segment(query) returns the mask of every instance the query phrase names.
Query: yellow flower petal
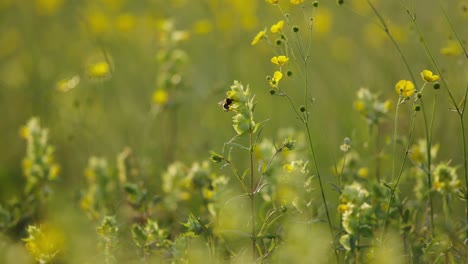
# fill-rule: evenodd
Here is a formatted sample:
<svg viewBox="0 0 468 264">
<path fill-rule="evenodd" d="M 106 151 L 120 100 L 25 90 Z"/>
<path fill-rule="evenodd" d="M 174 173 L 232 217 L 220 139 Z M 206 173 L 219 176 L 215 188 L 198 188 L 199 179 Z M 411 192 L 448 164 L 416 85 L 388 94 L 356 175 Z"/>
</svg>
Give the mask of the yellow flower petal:
<svg viewBox="0 0 468 264">
<path fill-rule="evenodd" d="M 166 91 L 162 89 L 157 89 L 153 94 L 153 103 L 155 103 L 157 105 L 163 105 L 167 104 L 168 100 L 169 100 L 169 96 L 167 92 Z"/>
<path fill-rule="evenodd" d="M 429 82 L 433 82 L 438 80 L 439 78 L 439 76 L 438 75 L 434 75 L 431 71 L 427 70 L 423 70 L 421 73 L 421 76 L 424 81 Z"/>
<path fill-rule="evenodd" d="M 270 4 L 274 5 L 278 4 L 279 0 L 265 0 L 265 2 Z"/>
<path fill-rule="evenodd" d="M 281 32 L 284 26 L 284 22 L 285 21 L 281 20 L 276 23 L 277 24 L 272 25 L 270 29 L 271 33 L 277 33 Z"/>
<path fill-rule="evenodd" d="M 251 43 L 252 46 L 257 44 L 259 41 L 263 39 L 266 33 L 266 30 L 263 30 L 261 31 L 256 35 Z"/>
<path fill-rule="evenodd" d="M 291 3 L 295 5 L 297 5 L 305 1 L 303 0 L 290 0 Z"/>
<path fill-rule="evenodd" d="M 287 56 L 282 55 L 280 56 L 275 56 L 271 58 L 271 62 L 274 64 L 279 65 L 283 65 L 288 62 L 289 58 L 285 57 Z"/>
<path fill-rule="evenodd" d="M 412 95 L 413 94 L 415 89 L 414 85 L 411 81 L 407 80 L 399 80 L 395 86 L 395 89 L 398 94 L 404 97 L 408 97 Z"/>
</svg>

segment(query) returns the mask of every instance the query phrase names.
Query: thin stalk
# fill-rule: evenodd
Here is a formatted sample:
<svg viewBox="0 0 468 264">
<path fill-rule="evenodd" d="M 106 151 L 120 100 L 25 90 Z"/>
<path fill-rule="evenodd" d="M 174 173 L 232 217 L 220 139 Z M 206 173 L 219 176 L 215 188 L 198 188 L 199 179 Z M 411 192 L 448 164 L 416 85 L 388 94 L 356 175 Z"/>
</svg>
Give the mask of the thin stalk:
<svg viewBox="0 0 468 264">
<path fill-rule="evenodd" d="M 405 149 L 405 152 L 402 164 L 399 170 L 398 175 L 396 181 L 393 185 L 390 190 L 390 197 L 386 214 L 384 222 L 382 235 L 381 238 L 381 242 L 383 242 L 386 231 L 387 224 L 389 216 L 391 205 L 394 200 L 395 196 L 395 193 L 400 181 L 407 159 L 408 156 L 412 138 L 414 125 L 414 119 L 416 112 L 414 112 L 411 116 L 409 133 L 407 145 Z"/>
<path fill-rule="evenodd" d="M 464 121 L 464 112 L 465 114 L 468 92 L 468 83 L 467 86 L 465 90 L 465 92 L 462 111 L 461 111 L 459 116 L 460 118 L 461 129 L 462 135 L 463 153 L 464 161 L 464 174 L 465 178 L 466 190 L 468 193 L 468 153 L 467 148 L 466 135 Z M 468 221 L 468 194 L 466 193 L 465 192 L 466 206 L 466 218 Z M 466 232 L 466 238 L 468 238 L 468 229 Z"/>
<path fill-rule="evenodd" d="M 254 168 L 253 153 L 254 149 L 253 136 L 253 132 L 252 127 L 249 132 L 250 132 L 250 196 L 249 194 L 250 200 L 251 213 L 252 221 L 252 231 L 251 235 L 252 243 L 252 254 L 254 262 L 255 262 L 256 258 L 256 221 L 255 216 L 256 218 L 254 195 L 255 191 L 254 176 Z"/>
<path fill-rule="evenodd" d="M 426 148 L 427 164 L 427 168 L 425 171 L 427 175 L 428 191 L 429 189 L 428 195 L 430 207 L 430 216 L 431 222 L 430 220 L 431 233 L 433 232 L 434 228 L 433 202 L 431 190 L 432 190 L 432 178 L 431 167 L 432 159 L 431 155 L 432 135 L 432 127 L 434 119 L 435 111 L 435 106 L 434 104 L 432 115 L 430 129 L 429 131 L 429 128 L 427 119 L 423 100 L 420 100 L 421 109 L 423 117 L 426 137 Z"/>
<path fill-rule="evenodd" d="M 396 140 L 397 134 L 398 118 L 397 120 L 398 115 L 399 107 L 401 103 L 402 97 L 400 96 L 399 100 L 398 100 L 395 112 L 394 127 L 393 137 L 392 144 L 392 154 L 393 158 L 392 163 L 392 167 L 391 182 L 393 182 L 394 178 L 395 169 L 396 151 Z"/>
<path fill-rule="evenodd" d="M 318 165 L 315 152 L 312 141 L 310 128 L 308 122 L 305 122 L 304 124 L 306 128 L 308 137 L 309 145 L 310 150 L 312 154 L 312 158 L 317 172 L 317 177 L 319 181 L 320 191 L 321 189 L 321 195 L 324 205 L 326 213 L 327 219 L 328 224 L 333 243 L 334 245 L 334 234 L 329 211 L 324 191 L 321 175 Z M 336 250 L 334 248 L 334 251 L 337 257 L 338 257 Z"/>
</svg>

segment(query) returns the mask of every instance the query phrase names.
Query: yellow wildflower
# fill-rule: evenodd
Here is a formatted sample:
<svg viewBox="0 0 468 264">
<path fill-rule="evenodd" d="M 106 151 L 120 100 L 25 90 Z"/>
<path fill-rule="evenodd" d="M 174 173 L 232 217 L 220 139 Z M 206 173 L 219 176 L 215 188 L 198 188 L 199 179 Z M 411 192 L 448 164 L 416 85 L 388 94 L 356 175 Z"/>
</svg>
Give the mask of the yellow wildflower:
<svg viewBox="0 0 468 264">
<path fill-rule="evenodd" d="M 361 178 L 368 178 L 369 174 L 369 169 L 366 167 L 362 167 L 358 169 L 357 175 Z"/>
<path fill-rule="evenodd" d="M 427 82 L 433 82 L 438 80 L 439 78 L 439 76 L 434 74 L 432 74 L 434 73 L 428 70 L 424 70 L 420 73 L 422 78 L 422 79 Z"/>
<path fill-rule="evenodd" d="M 446 46 L 440 49 L 441 54 L 448 56 L 457 56 L 461 54 L 462 52 L 462 50 L 459 43 L 456 41 L 452 40 L 448 42 Z"/>
<path fill-rule="evenodd" d="M 288 173 L 290 173 L 294 171 L 294 167 L 290 164 L 289 163 L 284 165 L 283 166 L 283 170 Z"/>
<path fill-rule="evenodd" d="M 276 33 L 281 32 L 284 26 L 284 22 L 285 21 L 281 20 L 276 23 L 277 24 L 272 25 L 270 29 L 271 33 Z"/>
<path fill-rule="evenodd" d="M 404 97 L 408 97 L 412 95 L 413 94 L 415 89 L 414 85 L 411 81 L 407 80 L 399 80 L 395 86 L 395 89 L 398 94 Z"/>
<path fill-rule="evenodd" d="M 30 131 L 28 127 L 26 126 L 22 126 L 20 130 L 20 134 L 21 138 L 26 139 L 28 139 L 30 134 Z"/>
<path fill-rule="evenodd" d="M 135 18 L 132 14 L 126 13 L 128 14 L 123 14 L 118 16 L 116 20 L 116 27 L 119 31 L 124 32 L 128 32 L 132 31 L 135 27 L 136 21 L 135 22 Z"/>
<path fill-rule="evenodd" d="M 54 258 L 61 250 L 64 246 L 64 235 L 62 231 L 55 228 L 49 226 L 45 226 L 39 227 L 33 225 L 27 226 L 28 237 L 23 240 L 28 251 L 38 262 L 42 263 L 46 263 L 51 262 Z"/>
<path fill-rule="evenodd" d="M 77 87 L 80 81 L 80 77 L 77 75 L 69 79 L 63 79 L 57 82 L 56 89 L 61 92 L 67 92 L 76 87 Z"/>
<path fill-rule="evenodd" d="M 271 58 L 271 61 L 273 64 L 280 65 L 280 66 L 283 65 L 288 62 L 289 58 L 283 55 L 279 55 L 281 56 L 275 56 Z"/>
<path fill-rule="evenodd" d="M 347 211 L 349 209 L 347 205 L 345 204 L 340 204 L 338 207 L 338 211 L 341 213 L 343 213 Z"/>
<path fill-rule="evenodd" d="M 270 83 L 271 87 L 275 88 L 279 87 L 278 86 L 279 81 L 282 79 L 283 74 L 279 71 L 275 71 L 275 72 L 271 80 L 270 79 Z"/>
<path fill-rule="evenodd" d="M 152 97 L 153 101 L 156 105 L 166 105 L 169 99 L 168 93 L 163 89 L 159 89 L 154 92 Z"/>
<path fill-rule="evenodd" d="M 100 61 L 100 62 L 95 63 L 88 66 L 87 70 L 88 76 L 92 77 L 101 78 L 108 76 L 108 75 L 110 72 L 110 67 L 108 63 L 104 61 Z"/>
<path fill-rule="evenodd" d="M 295 5 L 297 5 L 305 1 L 303 0 L 290 0 L 291 3 Z"/>
<path fill-rule="evenodd" d="M 265 0 L 265 2 L 270 4 L 274 5 L 278 4 L 279 0 Z"/>
<path fill-rule="evenodd" d="M 210 33 L 213 29 L 213 25 L 211 21 L 206 19 L 204 20 L 200 20 L 195 23 L 193 27 L 193 31 L 197 34 L 203 35 L 206 34 Z"/>
<path fill-rule="evenodd" d="M 331 11 L 325 8 L 321 8 L 317 13 L 314 18 L 313 27 L 314 27 L 314 31 L 320 35 L 323 35 L 329 32 L 331 28 L 333 19 Z"/>
<path fill-rule="evenodd" d="M 263 39 L 266 33 L 266 29 L 265 29 L 261 31 L 256 35 L 251 43 L 252 46 L 257 44 L 259 41 Z"/>
<path fill-rule="evenodd" d="M 35 3 L 36 10 L 39 15 L 46 15 L 44 16 L 56 14 L 55 13 L 62 7 L 64 1 L 62 0 L 36 0 Z"/>
</svg>

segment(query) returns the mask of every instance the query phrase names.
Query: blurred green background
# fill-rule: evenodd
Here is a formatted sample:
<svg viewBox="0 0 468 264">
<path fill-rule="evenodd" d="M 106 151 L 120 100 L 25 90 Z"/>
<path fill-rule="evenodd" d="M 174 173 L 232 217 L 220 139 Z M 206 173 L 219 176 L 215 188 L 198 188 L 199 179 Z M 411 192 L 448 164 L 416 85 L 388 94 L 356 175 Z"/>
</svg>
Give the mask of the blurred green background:
<svg viewBox="0 0 468 264">
<path fill-rule="evenodd" d="M 275 138 L 277 129 L 285 127 L 301 127 L 285 99 L 269 95 L 270 88 L 265 78 L 275 70 L 269 59 L 275 54 L 265 42 L 250 46 L 252 39 L 258 32 L 282 19 L 281 10 L 260 0 L 201 0 L 197 1 L 123 0 L 0 0 L 0 147 L 0 200 L 5 200 L 21 192 L 24 182 L 21 170 L 21 161 L 25 151 L 25 144 L 19 136 L 20 127 L 32 116 L 40 117 L 42 126 L 50 128 L 50 136 L 57 151 L 57 162 L 62 166 L 59 189 L 75 191 L 83 182 L 83 171 L 90 155 L 104 156 L 112 160 L 125 146 L 132 148 L 150 179 L 157 185 L 159 174 L 173 161 L 191 162 L 208 158 L 210 149 L 219 150 L 234 134 L 231 124 L 231 117 L 218 106 L 233 79 L 249 85 L 256 96 L 256 120 L 270 119 L 262 136 Z M 314 16 L 314 27 L 310 52 L 309 72 L 311 93 L 317 106 L 312 113 L 314 135 L 317 139 L 320 163 L 328 172 L 333 163 L 330 153 L 337 153 L 344 137 L 351 137 L 362 149 L 369 136 L 366 122 L 353 107 L 357 89 L 365 87 L 380 95 L 382 100 L 398 101 L 393 85 L 399 80 L 410 77 L 399 55 L 379 25 L 376 17 L 363 0 L 351 0 L 340 6 L 334 1 L 321 1 Z M 435 55 L 456 98 L 461 98 L 468 79 L 468 62 L 453 45 L 454 35 L 443 15 L 439 1 L 416 1 L 417 18 L 430 49 Z M 374 1 L 410 64 L 413 73 L 419 81 L 419 72 L 425 68 L 435 71 L 403 6 L 402 1 Z M 461 164 L 461 138 L 449 136 L 460 132 L 456 115 L 448 111 L 450 105 L 445 91 L 440 91 L 434 139 L 441 144 L 439 158 Z M 170 87 L 161 86 L 160 79 L 167 71 L 157 54 L 167 48 L 167 37 L 176 31 L 182 39 L 170 48 L 184 50 L 188 59 L 175 69 L 182 81 Z M 468 14 L 466 1 L 449 0 L 442 3 L 460 37 L 468 39 Z M 284 77 L 281 85 L 298 103 L 303 101 L 303 79 L 299 73 L 298 63 L 292 59 L 289 67 L 294 73 L 292 77 Z M 306 31 L 308 17 L 313 9 L 294 8 L 285 2 L 282 9 L 290 15 L 293 24 Z M 158 105 L 151 99 L 156 90 L 166 91 L 169 99 L 164 105 Z M 79 84 L 66 92 L 56 87 L 79 75 Z M 103 74 L 91 72 L 98 62 L 108 63 L 110 69 Z M 390 135 L 392 120 L 390 116 L 382 132 Z M 423 128 L 416 130 L 417 137 L 423 136 Z M 408 1 L 409 8 L 413 8 L 413 1 Z M 166 31 L 171 22 L 173 27 Z M 285 32 L 290 35 L 290 27 Z"/>
</svg>

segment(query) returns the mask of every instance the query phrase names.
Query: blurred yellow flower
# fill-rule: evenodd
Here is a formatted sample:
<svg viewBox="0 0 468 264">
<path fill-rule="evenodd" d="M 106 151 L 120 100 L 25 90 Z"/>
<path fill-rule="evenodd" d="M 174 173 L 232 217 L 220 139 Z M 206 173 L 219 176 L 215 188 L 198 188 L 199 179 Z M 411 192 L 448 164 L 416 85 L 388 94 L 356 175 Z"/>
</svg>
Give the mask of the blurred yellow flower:
<svg viewBox="0 0 468 264">
<path fill-rule="evenodd" d="M 399 80 L 395 86 L 395 89 L 398 94 L 404 97 L 408 97 L 412 95 L 413 94 L 415 89 L 414 85 L 411 81 L 407 80 Z"/>
<path fill-rule="evenodd" d="M 277 33 L 281 32 L 284 26 L 284 22 L 285 21 L 281 20 L 276 23 L 277 24 L 272 25 L 270 29 L 271 33 Z"/>
<path fill-rule="evenodd" d="M 387 39 L 387 37 L 385 33 L 379 26 L 374 23 L 368 23 L 363 29 L 363 37 L 366 43 L 372 47 L 375 48 L 381 48 Z"/>
<path fill-rule="evenodd" d="M 368 178 L 369 174 L 369 169 L 366 167 L 361 167 L 360 169 L 359 167 L 359 171 L 358 169 L 357 175 L 362 178 Z"/>
<path fill-rule="evenodd" d="M 279 0 L 265 0 L 265 2 L 270 4 L 274 5 L 278 4 Z"/>
<path fill-rule="evenodd" d="M 57 179 L 60 173 L 61 169 L 60 165 L 56 164 L 54 164 L 50 167 L 49 171 L 49 175 L 48 176 L 49 180 L 53 180 Z"/>
<path fill-rule="evenodd" d="M 320 8 L 316 15 L 315 16 L 313 22 L 313 28 L 315 32 L 322 35 L 329 32 L 331 27 L 332 21 L 332 15 L 330 11 L 328 9 L 324 8 Z"/>
<path fill-rule="evenodd" d="M 341 213 L 342 214 L 348 210 L 348 208 L 347 204 L 341 204 L 338 206 L 338 210 L 340 214 Z"/>
<path fill-rule="evenodd" d="M 127 14 L 129 13 L 125 14 L 122 14 L 117 17 L 116 22 L 116 27 L 119 31 L 124 32 L 128 32 L 132 31 L 135 27 L 136 22 L 135 21 L 135 17 L 131 14 Z"/>
<path fill-rule="evenodd" d="M 289 58 L 283 55 L 279 55 L 281 56 L 275 56 L 271 58 L 271 62 L 274 64 L 279 65 L 283 65 L 288 62 Z"/>
<path fill-rule="evenodd" d="M 29 139 L 28 138 L 30 134 L 30 131 L 28 127 L 26 126 L 22 126 L 20 130 L 20 134 L 21 138 L 25 139 Z"/>
<path fill-rule="evenodd" d="M 290 164 L 289 163 L 284 165 L 283 166 L 283 170 L 288 173 L 290 173 L 294 171 L 294 167 Z"/>
<path fill-rule="evenodd" d="M 33 225 L 27 226 L 28 237 L 22 240 L 25 242 L 25 246 L 28 251 L 38 262 L 43 263 L 47 263 L 51 262 L 57 254 L 61 251 L 64 246 L 64 234 L 59 230 L 55 228 L 48 226 L 37 227 Z"/>
<path fill-rule="evenodd" d="M 427 82 L 434 82 L 438 80 L 439 78 L 439 76 L 434 74 L 430 71 L 428 70 L 424 70 L 420 73 L 422 78 L 422 79 Z"/>
<path fill-rule="evenodd" d="M 390 100 L 386 100 L 384 103 L 384 111 L 387 112 L 392 108 L 392 102 Z"/>
<path fill-rule="evenodd" d="M 80 77 L 77 75 L 69 79 L 63 79 L 57 82 L 56 89 L 61 92 L 67 92 L 76 87 L 77 87 L 80 81 Z"/>
<path fill-rule="evenodd" d="M 291 3 L 295 5 L 297 5 L 305 1 L 303 0 L 290 0 Z"/>
<path fill-rule="evenodd" d="M 251 43 L 252 46 L 257 44 L 259 41 L 263 39 L 266 33 L 266 29 L 265 29 L 261 31 L 256 35 Z"/>
<path fill-rule="evenodd" d="M 440 53 L 447 56 L 457 56 L 461 54 L 462 53 L 462 49 L 457 41 L 452 40 L 448 42 L 446 46 L 440 49 Z"/>
<path fill-rule="evenodd" d="M 63 4 L 63 0 L 35 0 L 35 4 L 36 10 L 39 15 L 52 15 L 56 13 L 62 6 Z"/>
<path fill-rule="evenodd" d="M 106 32 L 110 29 L 110 25 L 108 17 L 103 13 L 98 11 L 91 11 L 87 18 L 87 23 L 89 30 L 92 34 L 98 35 Z"/>
<path fill-rule="evenodd" d="M 152 97 L 153 101 L 156 105 L 166 105 L 169 99 L 169 96 L 167 92 L 163 89 L 159 89 L 154 92 Z"/>
<path fill-rule="evenodd" d="M 110 67 L 108 63 L 104 61 L 101 61 L 96 63 L 90 64 L 87 68 L 87 73 L 89 77 L 100 78 L 102 78 L 108 76 L 110 73 Z"/>
<path fill-rule="evenodd" d="M 363 101 L 362 100 L 358 100 L 354 102 L 354 107 L 357 111 L 361 112 L 365 110 L 365 105 Z"/>
<path fill-rule="evenodd" d="M 200 20 L 195 23 L 193 27 L 193 31 L 197 34 L 203 35 L 206 34 L 210 33 L 213 29 L 213 25 L 211 21 L 206 19 L 204 20 Z"/>
</svg>

